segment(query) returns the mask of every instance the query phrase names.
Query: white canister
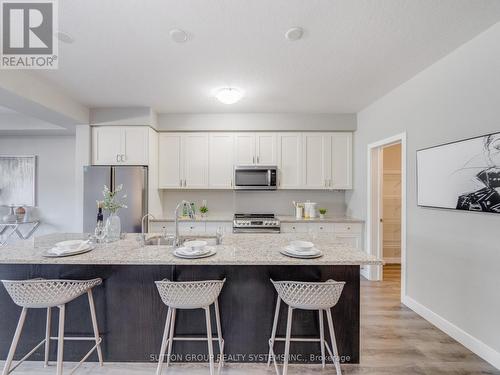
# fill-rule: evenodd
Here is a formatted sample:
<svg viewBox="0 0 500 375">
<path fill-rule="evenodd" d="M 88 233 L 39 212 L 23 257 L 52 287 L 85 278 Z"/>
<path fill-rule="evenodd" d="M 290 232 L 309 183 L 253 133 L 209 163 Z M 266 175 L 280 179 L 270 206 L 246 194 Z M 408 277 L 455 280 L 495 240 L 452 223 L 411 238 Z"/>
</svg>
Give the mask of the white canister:
<svg viewBox="0 0 500 375">
<path fill-rule="evenodd" d="M 297 205 L 295 208 L 295 215 L 296 219 L 302 219 L 304 214 L 304 207 L 300 205 L 301 206 Z"/>
<path fill-rule="evenodd" d="M 317 203 L 308 201 L 304 203 L 304 217 L 307 218 L 315 218 L 317 217 L 316 212 Z"/>
</svg>

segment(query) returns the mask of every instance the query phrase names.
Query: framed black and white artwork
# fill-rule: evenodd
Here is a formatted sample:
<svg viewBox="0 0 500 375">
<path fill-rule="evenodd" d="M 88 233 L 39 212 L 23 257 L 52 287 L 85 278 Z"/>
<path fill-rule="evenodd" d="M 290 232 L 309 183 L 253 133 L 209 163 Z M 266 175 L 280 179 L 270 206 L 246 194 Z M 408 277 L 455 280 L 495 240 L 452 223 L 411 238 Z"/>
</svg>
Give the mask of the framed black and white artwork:
<svg viewBox="0 0 500 375">
<path fill-rule="evenodd" d="M 36 156 L 0 156 L 0 206 L 25 206 L 32 207 L 36 205 Z"/>
<path fill-rule="evenodd" d="M 433 207 L 462 210 L 495 213 L 500 213 L 500 132 L 427 148 L 417 151 L 417 201 L 419 206 Z"/>
</svg>

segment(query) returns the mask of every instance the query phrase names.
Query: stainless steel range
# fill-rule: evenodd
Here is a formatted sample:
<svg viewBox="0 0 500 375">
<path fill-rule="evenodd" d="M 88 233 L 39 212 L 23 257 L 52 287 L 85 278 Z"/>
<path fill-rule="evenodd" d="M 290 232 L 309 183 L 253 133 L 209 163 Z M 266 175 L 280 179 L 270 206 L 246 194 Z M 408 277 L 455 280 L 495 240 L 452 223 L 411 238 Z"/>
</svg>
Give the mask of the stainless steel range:
<svg viewBox="0 0 500 375">
<path fill-rule="evenodd" d="M 276 218 L 274 214 L 238 214 L 238 213 L 234 215 L 233 226 L 233 233 L 280 233 L 281 226 L 280 225 L 280 220 Z"/>
</svg>

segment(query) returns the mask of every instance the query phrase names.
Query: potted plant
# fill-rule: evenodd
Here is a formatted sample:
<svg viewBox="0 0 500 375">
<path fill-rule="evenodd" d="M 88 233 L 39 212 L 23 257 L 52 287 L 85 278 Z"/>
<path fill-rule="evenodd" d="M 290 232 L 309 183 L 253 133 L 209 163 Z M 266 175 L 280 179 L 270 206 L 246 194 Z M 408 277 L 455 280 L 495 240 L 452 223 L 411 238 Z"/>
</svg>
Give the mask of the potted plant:
<svg viewBox="0 0 500 375">
<path fill-rule="evenodd" d="M 107 241 L 111 242 L 119 240 L 121 235 L 121 222 L 120 218 L 117 214 L 120 208 L 128 208 L 125 204 L 126 195 L 124 195 L 120 198 L 118 198 L 117 194 L 122 191 L 123 185 L 118 185 L 114 191 L 110 190 L 107 185 L 104 185 L 102 206 L 104 210 L 108 212 L 109 215 L 106 221 L 106 233 Z"/>
<path fill-rule="evenodd" d="M 324 219 L 325 217 L 326 212 L 327 214 L 327 209 L 325 208 L 320 208 L 319 211 L 320 215 L 320 219 Z"/>
<path fill-rule="evenodd" d="M 205 205 L 204 205 L 200 207 L 199 212 L 200 210 L 201 215 L 203 218 L 206 217 L 208 211 L 208 207 Z"/>
</svg>

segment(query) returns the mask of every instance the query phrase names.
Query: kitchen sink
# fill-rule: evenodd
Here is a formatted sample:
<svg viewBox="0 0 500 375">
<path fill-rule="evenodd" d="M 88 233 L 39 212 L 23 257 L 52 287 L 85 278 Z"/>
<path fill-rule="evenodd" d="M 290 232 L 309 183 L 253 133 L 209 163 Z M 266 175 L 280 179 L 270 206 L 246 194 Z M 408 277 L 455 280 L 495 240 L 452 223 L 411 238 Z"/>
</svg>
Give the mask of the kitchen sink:
<svg viewBox="0 0 500 375">
<path fill-rule="evenodd" d="M 165 238 L 165 236 L 159 235 L 157 236 L 149 237 L 144 243 L 145 246 L 172 246 L 174 237 L 170 235 Z M 217 245 L 217 236 L 198 235 L 191 235 L 187 236 L 180 236 L 180 243 L 182 244 L 187 241 L 201 240 L 207 242 L 209 246 L 213 246 Z"/>
</svg>

